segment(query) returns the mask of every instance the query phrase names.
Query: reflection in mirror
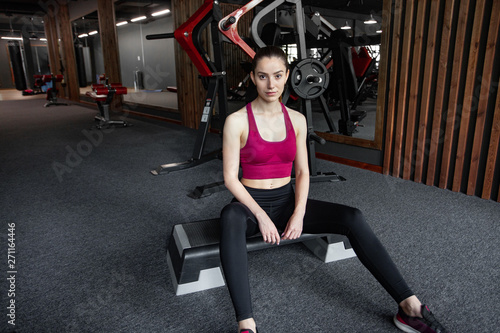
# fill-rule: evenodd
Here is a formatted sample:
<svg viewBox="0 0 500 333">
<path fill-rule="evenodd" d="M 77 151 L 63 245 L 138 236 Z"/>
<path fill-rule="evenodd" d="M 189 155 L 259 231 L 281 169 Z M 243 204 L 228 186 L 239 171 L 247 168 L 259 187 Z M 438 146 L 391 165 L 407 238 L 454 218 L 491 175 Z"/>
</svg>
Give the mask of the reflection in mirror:
<svg viewBox="0 0 500 333">
<path fill-rule="evenodd" d="M 93 12 L 72 22 L 73 33 L 74 37 L 75 53 L 78 75 L 78 80 L 81 94 L 85 94 L 85 92 L 92 83 L 98 83 L 98 79 L 99 73 L 104 73 L 104 67 L 99 29 L 98 17 L 97 12 Z"/>
<path fill-rule="evenodd" d="M 170 11 L 171 7 L 169 1 L 133 1 L 123 0 L 115 2 L 115 10 L 122 82 L 123 85 L 129 87 L 129 93 L 124 97 L 124 101 L 136 104 L 152 106 L 174 110 L 177 110 L 177 96 L 175 92 L 176 80 L 174 44 L 175 39 L 147 40 L 145 36 L 154 34 L 169 33 L 174 31 L 174 21 Z"/>
<path fill-rule="evenodd" d="M 177 110 L 177 97 L 175 93 L 167 91 L 167 87 L 171 90 L 176 86 L 175 77 L 174 41 L 166 39 L 158 41 L 146 41 L 146 35 L 169 32 L 173 32 L 173 21 L 169 1 L 133 1 L 121 0 L 115 2 L 115 19 L 119 51 L 122 85 L 128 88 L 128 93 L 124 97 L 124 101 L 134 104 L 146 105 Z M 75 39 L 75 52 L 81 90 L 81 95 L 85 95 L 92 83 L 100 83 L 105 73 L 102 45 L 100 36 L 98 16 L 96 11 L 72 22 Z"/>
<path fill-rule="evenodd" d="M 375 140 L 377 111 L 378 70 L 380 58 L 380 46 L 382 7 L 382 3 L 380 0 L 378 9 L 376 2 L 368 9 L 359 8 L 355 11 L 350 11 L 348 7 L 343 10 L 321 11 L 321 18 L 328 23 L 321 26 L 331 34 L 325 47 L 321 45 L 310 50 L 311 56 L 322 60 L 326 65 L 331 75 L 328 87 L 322 97 L 313 101 L 313 125 L 315 131 L 325 133 L 321 137 L 331 140 L 340 135 L 372 141 Z"/>
<path fill-rule="evenodd" d="M 46 43 L 40 43 L 31 42 L 31 48 L 33 57 L 34 67 L 34 71 L 35 75 L 45 75 L 50 74 L 50 69 L 48 53 L 48 49 Z"/>
</svg>

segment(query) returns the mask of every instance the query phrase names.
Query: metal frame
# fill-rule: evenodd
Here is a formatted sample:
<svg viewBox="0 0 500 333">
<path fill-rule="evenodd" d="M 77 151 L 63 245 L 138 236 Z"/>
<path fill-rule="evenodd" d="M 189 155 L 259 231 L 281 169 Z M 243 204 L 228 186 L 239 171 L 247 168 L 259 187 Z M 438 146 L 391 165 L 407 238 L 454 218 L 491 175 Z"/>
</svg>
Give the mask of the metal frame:
<svg viewBox="0 0 500 333">
<path fill-rule="evenodd" d="M 191 158 L 187 161 L 175 163 L 163 164 L 150 172 L 154 175 L 158 175 L 193 167 L 221 156 L 221 149 L 205 154 L 204 150 L 206 138 L 210 125 L 216 99 L 218 99 L 219 105 L 219 116 L 222 120 L 223 125 L 228 110 L 227 103 L 227 94 L 225 64 L 223 58 L 222 41 L 222 37 L 217 28 L 216 23 L 220 21 L 222 17 L 221 11 L 217 1 L 209 0 L 205 0 L 204 4 L 183 24 L 173 33 L 152 35 L 145 36 L 148 40 L 168 38 L 175 38 L 188 55 L 202 76 L 208 78 L 208 84 L 206 97 L 203 111 L 198 130 L 196 140 Z M 201 38 L 201 34 L 207 27 L 211 23 L 211 33 L 215 62 L 211 61 L 207 51 L 202 47 Z"/>
</svg>

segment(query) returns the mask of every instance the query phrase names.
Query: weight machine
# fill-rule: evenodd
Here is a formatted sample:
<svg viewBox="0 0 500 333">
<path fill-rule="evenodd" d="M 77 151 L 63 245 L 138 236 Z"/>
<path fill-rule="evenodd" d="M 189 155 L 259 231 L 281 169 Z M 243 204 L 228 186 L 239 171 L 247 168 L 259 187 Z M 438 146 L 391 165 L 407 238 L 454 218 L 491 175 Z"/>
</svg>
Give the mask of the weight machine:
<svg viewBox="0 0 500 333">
<path fill-rule="evenodd" d="M 164 164 L 150 172 L 154 175 L 159 175 L 196 166 L 221 156 L 221 149 L 205 154 L 204 153 L 205 142 L 217 97 L 219 104 L 219 116 L 222 120 L 223 125 L 228 110 L 227 101 L 227 90 L 225 66 L 223 58 L 222 41 L 222 37 L 218 30 L 217 23 L 222 17 L 222 13 L 217 1 L 209 0 L 205 0 L 204 4 L 184 23 L 173 33 L 147 35 L 146 39 L 150 40 L 170 38 L 175 38 L 193 62 L 200 74 L 202 78 L 208 81 L 207 88 L 207 93 L 200 123 L 192 156 L 189 160 L 183 162 Z M 201 38 L 201 34 L 206 28 L 210 25 L 213 50 L 214 54 L 214 60 L 212 61 L 209 56 L 207 51 L 202 47 Z"/>
</svg>

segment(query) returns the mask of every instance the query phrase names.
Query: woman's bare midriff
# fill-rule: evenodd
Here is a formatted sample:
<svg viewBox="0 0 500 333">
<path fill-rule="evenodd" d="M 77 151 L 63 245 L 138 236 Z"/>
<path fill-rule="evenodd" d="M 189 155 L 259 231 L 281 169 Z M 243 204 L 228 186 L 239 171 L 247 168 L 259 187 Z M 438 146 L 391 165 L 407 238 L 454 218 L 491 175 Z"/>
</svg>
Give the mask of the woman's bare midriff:
<svg viewBox="0 0 500 333">
<path fill-rule="evenodd" d="M 282 178 L 264 179 L 249 179 L 241 178 L 241 183 L 245 186 L 252 188 L 261 189 L 272 189 L 281 187 L 286 185 L 291 181 L 291 177 L 287 177 Z"/>
</svg>

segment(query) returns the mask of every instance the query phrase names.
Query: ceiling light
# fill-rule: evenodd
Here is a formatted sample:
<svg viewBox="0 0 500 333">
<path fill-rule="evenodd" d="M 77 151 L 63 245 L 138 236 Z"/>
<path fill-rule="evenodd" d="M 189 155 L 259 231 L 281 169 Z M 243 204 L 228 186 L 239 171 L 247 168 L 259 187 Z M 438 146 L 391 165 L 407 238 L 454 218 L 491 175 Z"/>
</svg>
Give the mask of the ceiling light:
<svg viewBox="0 0 500 333">
<path fill-rule="evenodd" d="M 22 41 L 23 39 L 21 37 L 5 36 L 6 37 L 1 37 L 1 39 L 8 40 L 18 40 Z"/>
<path fill-rule="evenodd" d="M 116 23 L 116 26 L 120 26 L 128 24 L 128 21 L 123 21 Z"/>
<path fill-rule="evenodd" d="M 88 33 L 89 36 L 97 34 L 98 32 L 99 31 L 95 30 Z"/>
<path fill-rule="evenodd" d="M 147 18 L 146 16 L 142 16 L 138 17 L 131 19 L 131 22 L 135 22 L 143 20 Z"/>
<path fill-rule="evenodd" d="M 343 30 L 347 30 L 351 29 L 351 27 L 348 23 L 348 21 L 346 21 L 345 25 L 340 28 Z"/>
<path fill-rule="evenodd" d="M 152 13 L 151 15 L 154 16 L 158 16 L 170 13 L 170 11 L 171 10 L 167 9 L 165 10 L 164 10 Z"/>
<path fill-rule="evenodd" d="M 88 37 L 88 34 L 85 33 L 83 34 L 78 35 L 78 38 L 81 38 Z"/>
<path fill-rule="evenodd" d="M 38 40 L 43 41 L 47 41 L 47 39 L 45 38 L 41 38 Z"/>
<path fill-rule="evenodd" d="M 374 18 L 372 14 L 370 14 L 370 19 L 368 20 L 366 20 L 365 19 L 364 24 L 376 24 L 377 22 Z"/>
<path fill-rule="evenodd" d="M 376 33 L 381 34 L 382 32 L 382 30 L 377 30 Z"/>
</svg>

